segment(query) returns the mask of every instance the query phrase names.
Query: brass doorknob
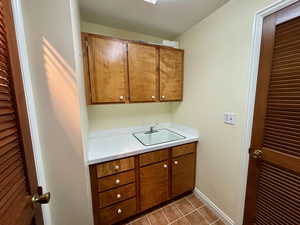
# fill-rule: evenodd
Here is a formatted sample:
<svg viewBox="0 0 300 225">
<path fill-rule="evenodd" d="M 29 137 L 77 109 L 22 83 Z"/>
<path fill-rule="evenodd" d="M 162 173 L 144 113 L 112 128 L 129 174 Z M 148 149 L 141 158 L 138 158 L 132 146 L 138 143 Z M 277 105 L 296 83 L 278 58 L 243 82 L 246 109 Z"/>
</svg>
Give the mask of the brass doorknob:
<svg viewBox="0 0 300 225">
<path fill-rule="evenodd" d="M 32 198 L 32 202 L 34 203 L 45 204 L 49 203 L 51 197 L 50 192 L 48 192 L 46 193 L 41 195 L 37 194 L 34 194 Z"/>
<path fill-rule="evenodd" d="M 258 149 L 254 151 L 252 155 L 252 156 L 254 159 L 258 159 L 262 158 L 262 154 L 263 154 L 262 150 Z"/>
</svg>

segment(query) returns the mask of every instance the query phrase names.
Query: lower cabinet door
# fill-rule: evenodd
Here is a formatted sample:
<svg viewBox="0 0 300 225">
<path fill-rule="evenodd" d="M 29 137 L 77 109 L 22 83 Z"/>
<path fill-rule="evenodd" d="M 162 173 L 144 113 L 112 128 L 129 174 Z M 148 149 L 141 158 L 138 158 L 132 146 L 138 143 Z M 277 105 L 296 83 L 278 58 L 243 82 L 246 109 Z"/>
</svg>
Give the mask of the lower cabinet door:
<svg viewBox="0 0 300 225">
<path fill-rule="evenodd" d="M 172 159 L 172 197 L 182 194 L 186 192 L 194 189 L 195 181 L 195 153 L 194 153 L 186 155 L 175 158 Z"/>
<path fill-rule="evenodd" d="M 145 210 L 157 205 L 169 199 L 169 181 L 168 177 L 169 173 L 169 168 L 168 161 L 164 161 L 162 162 L 140 168 L 140 198 L 141 210 Z"/>
</svg>

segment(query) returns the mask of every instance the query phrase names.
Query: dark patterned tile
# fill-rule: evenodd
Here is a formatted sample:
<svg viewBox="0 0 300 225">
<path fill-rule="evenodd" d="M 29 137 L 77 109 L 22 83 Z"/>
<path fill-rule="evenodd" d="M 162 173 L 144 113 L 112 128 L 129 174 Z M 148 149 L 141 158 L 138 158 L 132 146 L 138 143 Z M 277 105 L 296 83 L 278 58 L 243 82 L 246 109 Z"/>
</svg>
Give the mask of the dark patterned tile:
<svg viewBox="0 0 300 225">
<path fill-rule="evenodd" d="M 173 205 L 169 205 L 164 207 L 163 210 L 165 214 L 168 219 L 169 222 L 173 222 L 174 221 L 182 216 L 182 214 L 174 204 Z"/>
<path fill-rule="evenodd" d="M 204 203 L 197 198 L 193 193 L 192 195 L 190 195 L 186 197 L 191 203 L 194 207 L 198 208 L 204 205 Z"/>
<path fill-rule="evenodd" d="M 164 225 L 168 224 L 168 222 L 165 217 L 162 211 L 163 210 L 159 210 L 153 213 L 151 213 L 148 215 L 147 216 L 151 223 L 151 225 Z"/>
<path fill-rule="evenodd" d="M 216 222 L 214 221 L 218 220 L 218 217 L 206 206 L 203 207 L 198 209 L 198 211 L 208 222 L 209 223 Z"/>
<path fill-rule="evenodd" d="M 140 218 L 131 223 L 131 225 L 150 225 L 150 224 L 147 218 L 145 217 L 147 216 L 144 216 Z"/>
<path fill-rule="evenodd" d="M 186 216 L 186 217 L 190 223 L 192 225 L 206 225 L 210 224 L 208 223 L 207 222 L 203 216 L 196 210 L 195 211 L 187 215 Z"/>
<path fill-rule="evenodd" d="M 220 220 L 217 221 L 211 225 L 226 225 Z"/>
<path fill-rule="evenodd" d="M 181 218 L 173 223 L 171 224 L 174 225 L 191 225 L 186 217 L 182 217 L 184 218 Z"/>
<path fill-rule="evenodd" d="M 183 199 L 176 201 L 175 203 L 178 209 L 185 215 L 190 212 L 194 210 L 194 208 L 191 204 L 191 203 L 187 201 L 187 200 L 183 198 Z"/>
</svg>

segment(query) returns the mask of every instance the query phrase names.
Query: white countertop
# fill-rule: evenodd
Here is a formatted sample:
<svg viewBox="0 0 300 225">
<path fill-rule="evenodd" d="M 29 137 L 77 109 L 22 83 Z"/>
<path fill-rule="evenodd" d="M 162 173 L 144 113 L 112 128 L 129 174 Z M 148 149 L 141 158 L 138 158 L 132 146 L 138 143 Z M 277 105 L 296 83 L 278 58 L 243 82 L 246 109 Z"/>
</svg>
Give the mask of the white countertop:
<svg viewBox="0 0 300 225">
<path fill-rule="evenodd" d="M 159 124 L 158 129 L 166 128 L 179 134 L 185 137 L 185 139 L 170 142 L 149 146 L 145 146 L 138 141 L 131 133 L 148 130 L 150 126 L 123 128 L 119 129 L 107 130 L 103 130 L 94 132 L 89 135 L 88 146 L 88 163 L 89 165 L 122 158 L 131 156 L 152 151 L 175 146 L 184 144 L 194 142 L 199 140 L 199 136 L 197 130 L 187 127 L 175 124 L 163 123 L 165 124 Z"/>
</svg>

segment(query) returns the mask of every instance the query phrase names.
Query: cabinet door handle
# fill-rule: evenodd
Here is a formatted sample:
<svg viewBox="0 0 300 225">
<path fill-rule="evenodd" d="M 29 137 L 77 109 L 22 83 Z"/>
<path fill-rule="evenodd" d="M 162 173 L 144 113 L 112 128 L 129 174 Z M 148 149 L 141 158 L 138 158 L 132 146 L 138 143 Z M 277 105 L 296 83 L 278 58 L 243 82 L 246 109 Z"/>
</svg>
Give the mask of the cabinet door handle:
<svg viewBox="0 0 300 225">
<path fill-rule="evenodd" d="M 165 99 L 165 96 L 162 96 L 162 99 Z"/>
<path fill-rule="evenodd" d="M 163 165 L 164 168 L 168 168 L 168 165 L 166 164 Z"/>
<path fill-rule="evenodd" d="M 120 183 L 120 180 L 118 179 L 116 179 L 115 183 L 118 184 Z"/>
<path fill-rule="evenodd" d="M 120 96 L 120 100 L 123 100 L 124 98 L 124 96 Z"/>
<path fill-rule="evenodd" d="M 115 165 L 114 169 L 117 170 L 121 169 L 120 168 L 120 166 L 119 165 Z"/>
<path fill-rule="evenodd" d="M 174 161 L 174 164 L 177 165 L 178 165 L 178 161 Z"/>
<path fill-rule="evenodd" d="M 155 99 L 155 96 L 152 96 L 152 99 Z"/>
<path fill-rule="evenodd" d="M 121 194 L 117 194 L 117 197 L 118 199 L 121 198 Z"/>
<path fill-rule="evenodd" d="M 117 212 L 118 216 L 119 215 L 122 213 L 122 209 L 118 209 Z"/>
</svg>

